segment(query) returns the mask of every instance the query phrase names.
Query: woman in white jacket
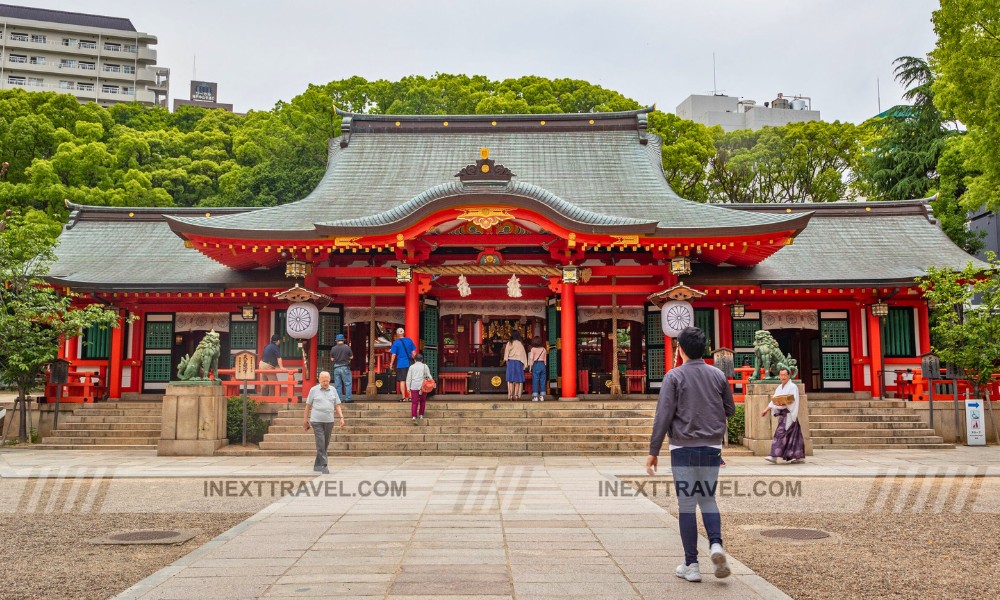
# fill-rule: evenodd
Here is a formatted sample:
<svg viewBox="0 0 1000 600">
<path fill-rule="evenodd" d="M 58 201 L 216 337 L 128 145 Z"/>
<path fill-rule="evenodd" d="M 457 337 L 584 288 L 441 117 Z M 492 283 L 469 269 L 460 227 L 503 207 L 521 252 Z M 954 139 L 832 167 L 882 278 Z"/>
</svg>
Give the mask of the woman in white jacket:
<svg viewBox="0 0 1000 600">
<path fill-rule="evenodd" d="M 774 464 L 779 457 L 788 462 L 797 463 L 805 461 L 805 447 L 800 425 L 797 419 L 799 407 L 799 392 L 796 384 L 790 381 L 790 372 L 783 368 L 779 371 L 779 379 L 781 383 L 774 392 L 774 397 L 784 396 L 793 398 L 791 402 L 783 405 L 775 404 L 773 399 L 761 413 L 763 417 L 769 409 L 774 416 L 779 418 L 778 424 L 775 430 L 770 453 L 764 460 Z"/>
<path fill-rule="evenodd" d="M 424 381 L 432 379 L 429 367 L 423 361 L 423 356 L 420 352 L 413 357 L 413 361 L 407 372 L 406 381 L 406 387 L 410 391 L 411 401 L 411 413 L 413 425 L 418 425 L 418 423 L 423 421 L 426 404 L 427 392 L 424 392 L 422 388 Z"/>
</svg>

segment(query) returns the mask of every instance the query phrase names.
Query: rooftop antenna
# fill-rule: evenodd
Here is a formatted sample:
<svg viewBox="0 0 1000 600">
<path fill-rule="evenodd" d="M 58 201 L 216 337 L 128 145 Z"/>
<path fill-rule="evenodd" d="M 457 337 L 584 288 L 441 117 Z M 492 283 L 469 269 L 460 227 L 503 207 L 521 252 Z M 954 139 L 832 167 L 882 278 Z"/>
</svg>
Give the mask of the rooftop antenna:
<svg viewBox="0 0 1000 600">
<path fill-rule="evenodd" d="M 193 55 L 192 74 L 192 78 L 193 80 L 197 80 L 196 71 L 196 55 Z"/>
<path fill-rule="evenodd" d="M 878 109 L 878 113 L 881 114 L 881 110 L 880 91 L 880 81 L 878 77 L 876 78 L 877 88 L 877 97 Z"/>
<path fill-rule="evenodd" d="M 725 90 L 719 90 L 717 86 L 716 69 L 716 62 L 715 51 L 712 55 L 713 59 L 713 89 L 711 92 L 713 96 L 724 95 Z"/>
</svg>

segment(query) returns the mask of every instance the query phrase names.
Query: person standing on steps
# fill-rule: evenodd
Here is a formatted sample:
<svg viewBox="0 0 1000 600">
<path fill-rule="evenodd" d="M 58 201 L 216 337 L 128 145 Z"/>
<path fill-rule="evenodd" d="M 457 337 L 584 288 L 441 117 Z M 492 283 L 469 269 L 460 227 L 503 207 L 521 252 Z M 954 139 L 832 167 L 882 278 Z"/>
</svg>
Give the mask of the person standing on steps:
<svg viewBox="0 0 1000 600">
<path fill-rule="evenodd" d="M 504 349 L 503 360 L 506 361 L 506 378 L 508 386 L 508 400 L 520 400 L 521 394 L 525 380 L 524 373 L 524 368 L 527 362 L 527 355 L 519 332 L 515 328 L 510 335 L 510 341 L 505 345 Z"/>
<path fill-rule="evenodd" d="M 804 440 L 798 420 L 799 402 L 799 391 L 797 385 L 790 380 L 790 373 L 787 368 L 783 368 L 778 371 L 780 383 L 773 395 L 773 399 L 761 413 L 762 417 L 770 410 L 773 416 L 779 419 L 773 438 L 770 453 L 764 460 L 773 464 L 780 458 L 791 463 L 800 463 L 805 461 L 805 449 Z"/>
<path fill-rule="evenodd" d="M 547 353 L 544 342 L 540 336 L 535 336 L 532 340 L 532 347 L 528 356 L 528 363 L 532 378 L 532 401 L 544 401 L 547 379 Z"/>
<path fill-rule="evenodd" d="M 335 388 L 330 385 L 331 378 L 329 372 L 324 371 L 319 374 L 319 383 L 312 387 L 307 397 L 303 424 L 304 432 L 313 429 L 316 445 L 316 457 L 314 463 L 314 471 L 324 474 L 328 474 L 328 447 L 331 439 L 334 419 L 333 417 L 334 409 L 339 420 L 339 426 L 343 429 L 345 422 L 340 404 L 341 400 Z"/>
<path fill-rule="evenodd" d="M 669 438 L 671 468 L 679 509 L 679 527 L 685 555 L 684 562 L 674 570 L 677 577 L 693 582 L 702 581 L 698 559 L 697 506 L 701 509 L 702 518 L 710 544 L 710 554 L 716 578 L 726 578 L 731 573 L 722 544 L 720 512 L 715 498 L 723 443 L 728 417 L 735 415 L 735 406 L 730 385 L 721 370 L 704 362 L 706 336 L 700 328 L 688 327 L 681 331 L 677 338 L 682 365 L 672 369 L 664 376 L 654 419 L 654 424 L 646 466 L 649 476 L 655 476 L 660 451 L 665 437 Z"/>
<path fill-rule="evenodd" d="M 395 365 L 397 386 L 401 395 L 400 402 L 404 402 L 410 399 L 410 391 L 407 386 L 407 372 L 413 357 L 417 352 L 416 344 L 412 340 L 405 336 L 405 330 L 401 327 L 396 330 L 396 339 L 393 343 L 390 349 L 390 361 L 389 368 L 392 369 Z"/>
<path fill-rule="evenodd" d="M 279 346 L 281 339 L 281 335 L 275 334 L 271 336 L 270 343 L 264 349 L 258 368 L 263 369 L 284 369 L 283 362 L 280 353 Z M 265 396 L 273 396 L 275 391 L 275 386 L 262 386 L 261 394 Z M 277 381 L 277 374 L 273 373 L 262 373 L 260 380 Z"/>
<path fill-rule="evenodd" d="M 344 334 L 337 334 L 335 340 L 335 344 L 331 350 L 330 356 L 333 364 L 333 379 L 335 388 L 341 396 L 344 403 L 352 403 L 352 374 L 350 364 L 353 357 L 352 349 L 346 343 Z"/>
<path fill-rule="evenodd" d="M 423 391 L 423 383 L 428 380 L 432 379 L 429 367 L 423 361 L 423 354 L 417 353 L 414 357 L 408 371 L 405 383 L 411 395 L 411 415 L 413 425 L 417 425 L 421 422 L 423 422 L 426 405 L 427 392 Z"/>
</svg>

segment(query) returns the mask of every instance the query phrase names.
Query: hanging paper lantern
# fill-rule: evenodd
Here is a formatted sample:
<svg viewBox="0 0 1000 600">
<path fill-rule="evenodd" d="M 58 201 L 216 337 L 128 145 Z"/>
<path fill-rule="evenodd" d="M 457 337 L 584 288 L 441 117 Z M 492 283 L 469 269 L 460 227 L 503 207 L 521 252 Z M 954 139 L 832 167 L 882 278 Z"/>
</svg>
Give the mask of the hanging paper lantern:
<svg viewBox="0 0 1000 600">
<path fill-rule="evenodd" d="M 694 325 L 694 313 L 692 305 L 686 301 L 681 301 L 673 300 L 664 304 L 661 309 L 661 317 L 662 327 L 664 334 L 675 339 L 681 330 Z"/>
<path fill-rule="evenodd" d="M 316 305 L 310 302 L 298 302 L 290 305 L 286 313 L 286 331 L 291 338 L 302 339 L 308 339 L 313 337 L 318 333 L 319 311 Z"/>
</svg>

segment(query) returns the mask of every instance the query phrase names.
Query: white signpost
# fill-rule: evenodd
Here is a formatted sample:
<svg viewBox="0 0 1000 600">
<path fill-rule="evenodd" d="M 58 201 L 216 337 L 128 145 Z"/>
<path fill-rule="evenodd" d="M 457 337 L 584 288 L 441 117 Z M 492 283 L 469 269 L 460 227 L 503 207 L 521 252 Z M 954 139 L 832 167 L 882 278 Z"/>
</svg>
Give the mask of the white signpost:
<svg viewBox="0 0 1000 600">
<path fill-rule="evenodd" d="M 966 445 L 973 446 L 986 446 L 986 436 L 984 414 L 984 400 L 965 398 L 966 427 Z"/>
<path fill-rule="evenodd" d="M 255 379 L 255 368 L 256 358 L 254 354 L 248 351 L 244 351 L 234 355 L 235 371 L 235 379 L 242 381 L 242 412 L 243 416 L 242 433 L 242 444 L 246 446 L 247 416 L 247 381 Z"/>
</svg>

